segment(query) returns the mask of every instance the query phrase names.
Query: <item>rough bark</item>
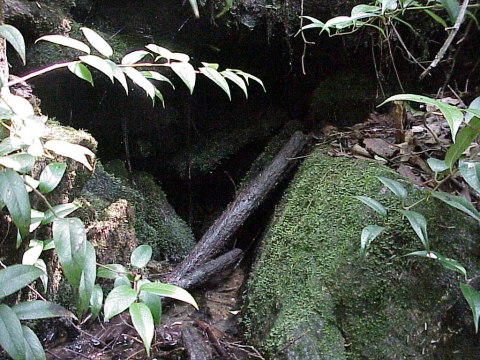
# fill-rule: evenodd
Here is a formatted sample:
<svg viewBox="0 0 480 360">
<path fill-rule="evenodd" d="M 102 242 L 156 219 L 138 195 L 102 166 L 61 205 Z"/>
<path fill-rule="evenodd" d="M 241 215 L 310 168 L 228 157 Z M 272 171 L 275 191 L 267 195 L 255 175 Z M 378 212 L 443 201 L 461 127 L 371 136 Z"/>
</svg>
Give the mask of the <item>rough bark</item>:
<svg viewBox="0 0 480 360">
<path fill-rule="evenodd" d="M 187 256 L 174 270 L 166 279 L 167 282 L 177 285 L 181 283 L 183 278 L 197 270 L 200 265 L 215 257 L 224 247 L 232 236 L 240 227 L 249 216 L 262 202 L 267 196 L 281 181 L 296 162 L 294 159 L 303 151 L 308 142 L 308 136 L 300 132 L 296 132 L 268 166 L 244 189 L 207 231 L 201 239 Z"/>
</svg>

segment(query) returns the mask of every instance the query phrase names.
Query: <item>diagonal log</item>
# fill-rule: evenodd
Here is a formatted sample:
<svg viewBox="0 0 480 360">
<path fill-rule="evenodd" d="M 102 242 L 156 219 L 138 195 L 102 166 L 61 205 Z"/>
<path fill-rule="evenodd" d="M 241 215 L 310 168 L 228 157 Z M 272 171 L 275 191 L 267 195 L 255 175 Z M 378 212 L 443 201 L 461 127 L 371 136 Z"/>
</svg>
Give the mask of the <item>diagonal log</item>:
<svg viewBox="0 0 480 360">
<path fill-rule="evenodd" d="M 290 139 L 269 165 L 242 191 L 238 195 L 235 199 L 207 231 L 200 240 L 183 261 L 179 263 L 173 271 L 166 277 L 165 282 L 176 285 L 182 284 L 182 279 L 186 278 L 194 272 L 203 264 L 217 256 L 225 247 L 230 239 L 250 215 L 263 201 L 267 196 L 281 181 L 288 173 L 296 163 L 295 158 L 301 155 L 309 141 L 309 137 L 301 132 L 295 132 Z"/>
</svg>

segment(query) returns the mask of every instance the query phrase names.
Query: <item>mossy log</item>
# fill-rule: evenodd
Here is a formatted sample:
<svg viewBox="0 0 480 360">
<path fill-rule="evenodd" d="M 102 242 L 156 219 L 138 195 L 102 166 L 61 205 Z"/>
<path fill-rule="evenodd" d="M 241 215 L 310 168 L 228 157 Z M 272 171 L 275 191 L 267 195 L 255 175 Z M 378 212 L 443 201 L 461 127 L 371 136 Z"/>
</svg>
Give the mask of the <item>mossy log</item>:
<svg viewBox="0 0 480 360">
<path fill-rule="evenodd" d="M 309 141 L 309 137 L 300 132 L 296 132 L 268 166 L 243 190 L 207 231 L 201 239 L 192 250 L 165 280 L 172 284 L 178 285 L 182 283 L 182 279 L 189 277 L 203 264 L 218 255 L 222 249 L 224 249 L 230 239 L 254 210 L 258 207 L 267 196 L 281 181 L 296 163 L 295 158 L 299 156 L 305 148 Z M 198 282 L 194 279 L 191 279 L 187 286 Z"/>
</svg>

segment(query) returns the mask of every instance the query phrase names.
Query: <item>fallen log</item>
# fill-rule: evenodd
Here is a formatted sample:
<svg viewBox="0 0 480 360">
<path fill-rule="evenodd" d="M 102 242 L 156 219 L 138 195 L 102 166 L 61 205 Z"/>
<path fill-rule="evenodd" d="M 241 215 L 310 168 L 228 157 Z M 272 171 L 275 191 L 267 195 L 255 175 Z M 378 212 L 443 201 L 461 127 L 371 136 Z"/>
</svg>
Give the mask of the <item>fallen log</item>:
<svg viewBox="0 0 480 360">
<path fill-rule="evenodd" d="M 253 211 L 260 205 L 267 196 L 283 179 L 297 162 L 295 159 L 301 155 L 309 141 L 309 137 L 301 132 L 295 132 L 290 139 L 269 165 L 242 191 L 238 194 L 236 198 L 207 231 L 200 240 L 190 252 L 165 279 L 165 282 L 180 286 L 182 280 L 188 277 L 197 270 L 200 266 L 216 256 L 224 249 L 228 242 Z M 193 284 L 198 285 L 198 281 L 185 283 L 186 286 Z"/>
<path fill-rule="evenodd" d="M 185 289 L 193 288 L 198 286 L 208 281 L 215 275 L 225 270 L 234 265 L 240 261 L 243 255 L 243 251 L 239 249 L 232 249 L 232 250 L 202 265 L 198 266 L 198 268 L 192 272 L 187 274 L 184 278 L 180 279 L 177 285 Z"/>
</svg>

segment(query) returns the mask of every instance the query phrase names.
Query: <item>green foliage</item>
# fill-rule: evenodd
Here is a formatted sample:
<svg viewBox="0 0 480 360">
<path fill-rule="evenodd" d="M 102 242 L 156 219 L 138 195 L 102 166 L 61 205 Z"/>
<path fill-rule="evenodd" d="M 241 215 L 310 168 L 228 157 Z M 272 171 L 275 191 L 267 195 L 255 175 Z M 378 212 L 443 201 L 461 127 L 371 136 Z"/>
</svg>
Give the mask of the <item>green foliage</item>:
<svg viewBox="0 0 480 360">
<path fill-rule="evenodd" d="M 55 139 L 44 141 L 46 117 L 36 115 L 32 106 L 26 99 L 9 93 L 8 88 L 20 82 L 59 68 L 66 67 L 75 75 L 94 85 L 90 67 L 100 71 L 113 82 L 117 80 L 128 94 L 127 78 L 143 89 L 152 100 L 158 98 L 163 103 L 163 95 L 152 81 L 172 83 L 166 76 L 152 70 L 140 71 L 136 68 L 170 68 L 193 93 L 197 73 L 202 73 L 225 91 L 230 98 L 229 80 L 241 88 L 248 98 L 247 86 L 250 80 L 257 82 L 265 89 L 261 80 L 240 70 L 228 69 L 218 72 L 218 64 L 208 64 L 196 71 L 189 62 L 191 57 L 151 44 L 145 47 L 150 51 L 140 50 L 126 55 L 118 65 L 108 59 L 114 54 L 111 46 L 93 30 L 86 28 L 81 29 L 87 41 L 101 56 L 92 55 L 90 46 L 81 41 L 58 35 L 46 35 L 37 40 L 47 41 L 83 52 L 78 60 L 54 65 L 3 84 L 0 102 L 0 123 L 11 132 L 0 143 L 0 208 L 6 207 L 18 230 L 17 249 L 22 244 L 22 240 L 41 226 L 52 226 L 53 239 L 31 239 L 20 264 L 6 266 L 0 273 L 0 300 L 20 290 L 40 278 L 46 291 L 48 280 L 45 263 L 41 258 L 43 252 L 55 249 L 64 274 L 73 290 L 77 313 L 80 320 L 90 310 L 93 319 L 97 317 L 103 304 L 103 291 L 95 282 L 97 276 L 115 280 L 115 287 L 107 296 L 104 307 L 106 321 L 129 308 L 133 324 L 143 341 L 148 355 L 155 327 L 161 322 L 161 297 L 168 297 L 186 302 L 198 309 L 196 302 L 188 292 L 173 285 L 153 283 L 143 278 L 142 271 L 152 257 L 152 247 L 143 244 L 132 253 L 130 268 L 117 264 L 111 264 L 100 267 L 97 274 L 95 249 L 86 237 L 85 226 L 79 218 L 66 218 L 79 207 L 74 203 L 52 205 L 45 196 L 57 188 L 65 174 L 67 165 L 63 163 L 49 162 L 36 180 L 30 175 L 37 162 L 52 157 L 50 152 L 76 161 L 92 172 L 95 154 L 85 147 Z M 71 312 L 56 304 L 44 301 L 32 301 L 17 304 L 13 308 L 0 302 L 0 345 L 14 359 L 44 359 L 45 355 L 41 344 L 33 331 L 19 321 L 63 316 L 76 319 Z M 20 32 L 9 25 L 0 25 L 0 33 L 14 48 L 25 62 L 25 45 Z M 49 210 L 41 211 L 31 207 L 30 197 L 34 197 L 46 206 Z M 138 63 L 147 56 L 153 57 L 154 62 Z M 198 15 L 196 0 L 190 0 L 194 11 Z"/>
<path fill-rule="evenodd" d="M 218 72 L 219 64 L 201 63 L 205 66 L 196 70 L 190 63 L 190 58 L 187 54 L 174 52 L 152 43 L 145 46 L 150 51 L 138 50 L 125 55 L 118 66 L 109 59 L 113 54 L 113 50 L 107 42 L 93 30 L 84 27 L 80 28 L 89 43 L 102 56 L 91 55 L 91 48 L 86 44 L 78 40 L 58 35 L 49 35 L 41 37 L 37 41 L 41 40 L 72 48 L 83 52 L 88 55 L 79 56 L 79 61 L 56 64 L 50 68 L 39 71 L 42 73 L 62 67 L 66 67 L 77 76 L 93 85 L 93 78 L 90 71 L 86 65 L 94 68 L 108 77 L 113 83 L 115 78 L 123 87 L 128 95 L 127 77 L 146 92 L 153 102 L 158 98 L 164 106 L 164 99 L 160 89 L 149 80 L 172 82 L 163 75 L 154 71 L 138 71 L 137 68 L 170 68 L 182 81 L 192 94 L 195 86 L 197 73 L 203 74 L 221 88 L 231 100 L 230 89 L 227 79 L 241 88 L 248 98 L 247 86 L 251 78 L 265 89 L 262 81 L 256 77 L 240 70 L 228 69 Z M 154 58 L 153 62 L 139 63 L 146 57 Z M 22 80 L 37 75 L 34 73 L 26 76 Z"/>
<path fill-rule="evenodd" d="M 119 264 L 110 264 L 99 268 L 97 275 L 108 279 L 115 279 L 114 289 L 107 296 L 104 307 L 105 319 L 106 321 L 128 309 L 131 316 L 133 325 L 142 339 L 148 356 L 149 356 L 151 343 L 154 333 L 154 325 L 159 324 L 161 315 L 161 302 L 159 296 L 173 298 L 190 304 L 198 310 L 198 306 L 195 300 L 187 291 L 174 285 L 151 282 L 147 279 L 143 278 L 141 271 L 148 263 L 151 259 L 152 251 L 151 247 L 147 245 L 141 245 L 132 252 L 130 264 L 130 270 Z"/>
</svg>

